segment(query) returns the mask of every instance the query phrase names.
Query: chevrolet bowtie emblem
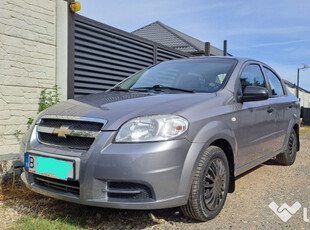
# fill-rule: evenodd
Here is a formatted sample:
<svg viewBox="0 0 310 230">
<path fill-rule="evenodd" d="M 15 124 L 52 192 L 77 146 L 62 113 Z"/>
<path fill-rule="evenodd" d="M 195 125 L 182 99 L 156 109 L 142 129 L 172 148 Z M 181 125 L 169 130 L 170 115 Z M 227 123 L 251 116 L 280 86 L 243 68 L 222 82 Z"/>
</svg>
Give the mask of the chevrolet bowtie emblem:
<svg viewBox="0 0 310 230">
<path fill-rule="evenodd" d="M 59 136 L 57 137 L 66 138 L 66 135 L 70 135 L 73 131 L 74 130 L 70 130 L 68 126 L 62 126 L 58 129 L 54 129 L 53 134 L 57 134 Z"/>
</svg>

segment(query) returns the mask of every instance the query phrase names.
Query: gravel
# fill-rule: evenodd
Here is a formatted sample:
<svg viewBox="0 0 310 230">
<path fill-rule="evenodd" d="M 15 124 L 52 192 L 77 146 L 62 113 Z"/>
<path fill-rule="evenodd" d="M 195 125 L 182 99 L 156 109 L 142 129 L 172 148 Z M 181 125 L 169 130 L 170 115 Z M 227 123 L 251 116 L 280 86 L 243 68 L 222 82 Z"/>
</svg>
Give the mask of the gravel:
<svg viewBox="0 0 310 230">
<path fill-rule="evenodd" d="M 309 208 L 308 213 L 308 217 L 310 220 L 310 157 L 309 153 L 310 147 L 310 135 L 309 133 L 301 137 L 301 149 L 293 166 L 281 166 L 272 161 L 269 161 L 242 175 L 236 180 L 236 189 L 234 193 L 228 195 L 225 205 L 219 216 L 212 220 L 207 222 L 198 222 L 185 217 L 182 213 L 179 208 L 161 210 L 141 211 L 108 209 L 78 205 L 45 197 L 30 191 L 20 184 L 15 185 L 14 189 L 8 188 L 0 188 L 0 220 L 1 228 L 8 228 L 16 225 L 16 221 L 22 217 L 44 218 L 54 220 L 69 221 L 79 227 L 89 229 L 249 229 L 253 230 L 260 229 L 278 229 L 289 228 L 310 229 L 310 224 L 303 221 L 303 208 Z M 285 224 L 268 206 L 271 201 L 276 202 L 280 207 L 284 202 L 291 206 L 297 201 L 303 206 Z"/>
</svg>

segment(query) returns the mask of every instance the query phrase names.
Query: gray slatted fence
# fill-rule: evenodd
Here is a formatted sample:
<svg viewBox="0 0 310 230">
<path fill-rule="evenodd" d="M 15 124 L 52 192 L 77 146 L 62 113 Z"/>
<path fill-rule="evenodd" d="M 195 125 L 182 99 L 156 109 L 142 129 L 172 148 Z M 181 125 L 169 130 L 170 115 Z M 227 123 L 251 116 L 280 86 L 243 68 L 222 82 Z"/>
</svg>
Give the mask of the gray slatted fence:
<svg viewBox="0 0 310 230">
<path fill-rule="evenodd" d="M 182 58 L 191 56 L 190 54 L 184 53 L 147 40 L 126 32 L 101 23 L 79 15 L 75 15 L 74 68 L 74 97 L 78 96 L 105 91 L 128 76 L 144 68 L 161 61 Z"/>
<path fill-rule="evenodd" d="M 310 108 L 306 108 L 302 107 L 301 110 L 301 118 L 303 119 L 303 123 L 306 125 L 310 125 Z"/>
</svg>

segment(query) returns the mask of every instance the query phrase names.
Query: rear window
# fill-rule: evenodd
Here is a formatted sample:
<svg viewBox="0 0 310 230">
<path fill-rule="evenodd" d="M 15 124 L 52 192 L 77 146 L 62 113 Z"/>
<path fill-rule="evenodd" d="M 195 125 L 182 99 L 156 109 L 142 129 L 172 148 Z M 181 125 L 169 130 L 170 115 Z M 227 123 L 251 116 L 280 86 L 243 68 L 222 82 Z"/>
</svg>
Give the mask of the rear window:
<svg viewBox="0 0 310 230">
<path fill-rule="evenodd" d="M 270 87 L 271 89 L 272 95 L 277 96 L 283 96 L 285 94 L 284 91 L 284 90 L 279 78 L 270 70 L 269 69 L 264 67 L 265 74 L 267 75 L 269 82 Z"/>
</svg>

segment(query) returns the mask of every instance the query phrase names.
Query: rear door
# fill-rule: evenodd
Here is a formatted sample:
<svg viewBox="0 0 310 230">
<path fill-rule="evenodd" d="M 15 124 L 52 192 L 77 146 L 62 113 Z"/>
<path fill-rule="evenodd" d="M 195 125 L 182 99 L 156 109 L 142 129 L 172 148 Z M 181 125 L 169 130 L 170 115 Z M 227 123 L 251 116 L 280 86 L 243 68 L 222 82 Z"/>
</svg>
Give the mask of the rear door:
<svg viewBox="0 0 310 230">
<path fill-rule="evenodd" d="M 265 76 L 268 79 L 269 87 L 271 94 L 270 102 L 272 107 L 274 108 L 275 118 L 275 123 L 272 130 L 273 138 L 273 144 L 272 149 L 273 152 L 279 150 L 283 146 L 289 123 L 290 119 L 292 119 L 292 112 L 294 101 L 290 102 L 282 82 L 276 74 L 272 70 L 265 66 L 263 68 Z"/>
<path fill-rule="evenodd" d="M 237 168 L 241 167 L 271 152 L 273 148 L 272 138 L 271 135 L 275 121 L 275 117 L 270 104 L 270 99 L 266 99 L 268 100 L 239 103 L 240 109 L 238 113 L 238 127 L 235 133 L 238 144 L 238 153 Z M 264 76 L 260 65 L 256 63 L 250 63 L 245 66 L 240 75 L 239 91 L 240 91 L 241 96 L 246 86 L 260 86 L 268 89 L 266 80 Z"/>
</svg>

